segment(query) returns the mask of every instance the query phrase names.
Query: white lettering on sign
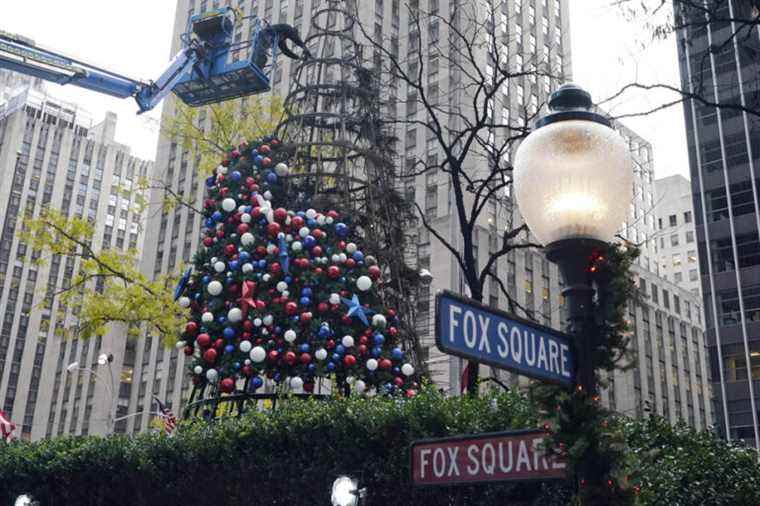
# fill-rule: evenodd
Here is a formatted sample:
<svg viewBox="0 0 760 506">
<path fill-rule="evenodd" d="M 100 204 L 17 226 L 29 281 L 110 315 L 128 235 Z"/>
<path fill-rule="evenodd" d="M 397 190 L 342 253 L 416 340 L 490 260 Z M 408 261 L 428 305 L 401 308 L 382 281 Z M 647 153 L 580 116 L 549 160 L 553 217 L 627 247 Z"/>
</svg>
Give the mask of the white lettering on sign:
<svg viewBox="0 0 760 506">
<path fill-rule="evenodd" d="M 448 455 L 450 463 L 448 474 L 450 476 L 459 476 L 460 473 L 457 462 L 458 454 L 460 447 L 448 447 Z"/>
<path fill-rule="evenodd" d="M 500 357 L 505 358 L 508 356 L 509 350 L 509 346 L 507 340 L 507 336 L 509 331 L 506 322 L 500 322 L 497 328 L 498 335 L 501 342 L 497 346 L 497 351 Z"/>
<path fill-rule="evenodd" d="M 452 304 L 449 309 L 449 327 L 449 340 L 454 343 L 455 337 L 455 328 L 459 326 L 459 322 L 457 317 L 462 311 L 460 307 Z"/>
<path fill-rule="evenodd" d="M 428 458 L 433 449 L 428 448 L 424 448 L 420 450 L 420 463 L 421 477 L 424 479 L 426 476 L 426 471 L 429 464 Z"/>
<path fill-rule="evenodd" d="M 490 318 L 484 315 L 478 315 L 480 323 L 480 341 L 479 350 L 483 352 L 484 348 L 487 353 L 491 353 L 490 345 L 488 341 L 488 327 L 490 323 Z"/>
<path fill-rule="evenodd" d="M 446 456 L 444 450 L 441 448 L 436 448 L 433 454 L 433 474 L 439 478 L 443 476 L 446 471 Z"/>
<path fill-rule="evenodd" d="M 567 363 L 569 355 L 569 347 L 565 344 L 560 344 L 561 368 L 561 374 L 566 377 L 571 377 L 571 373 L 567 367 Z"/>
<path fill-rule="evenodd" d="M 475 348 L 477 340 L 477 334 L 478 330 L 475 315 L 472 311 L 468 310 L 464 313 L 464 318 L 463 327 L 465 344 L 466 344 L 468 348 Z"/>
</svg>

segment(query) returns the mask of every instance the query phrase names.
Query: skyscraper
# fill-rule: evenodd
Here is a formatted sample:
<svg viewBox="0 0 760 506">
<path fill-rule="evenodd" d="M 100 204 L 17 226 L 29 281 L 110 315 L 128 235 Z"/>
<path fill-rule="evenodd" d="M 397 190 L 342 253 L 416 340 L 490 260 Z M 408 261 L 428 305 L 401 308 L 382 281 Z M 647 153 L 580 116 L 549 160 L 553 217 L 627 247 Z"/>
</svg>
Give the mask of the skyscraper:
<svg viewBox="0 0 760 506">
<path fill-rule="evenodd" d="M 719 2 L 711 1 L 687 11 L 677 2 L 676 16 L 687 26 L 677 33 L 682 86 L 685 92 L 695 94 L 705 100 L 689 100 L 684 104 L 699 261 L 706 316 L 706 337 L 710 351 L 710 365 L 716 397 L 716 426 L 729 439 L 741 439 L 760 449 L 760 429 L 758 417 L 760 386 L 755 380 L 760 379 L 760 202 L 760 139 L 758 118 L 735 107 L 715 107 L 708 104 L 732 104 L 760 109 L 760 78 L 760 60 L 757 55 L 760 39 L 756 26 L 739 24 L 736 20 L 751 19 L 751 1 L 728 0 Z"/>
<path fill-rule="evenodd" d="M 637 170 L 629 219 L 621 225 L 621 236 L 642 246 L 643 254 L 636 268 L 640 285 L 649 300 L 630 308 L 629 317 L 635 326 L 633 345 L 641 352 L 633 370 L 614 373 L 603 397 L 608 406 L 628 414 L 642 414 L 647 405 L 674 420 L 683 419 L 703 428 L 710 420 L 705 372 L 701 310 L 690 294 L 658 278 L 654 241 L 652 148 L 646 141 L 620 124 L 616 126 L 630 146 Z M 521 69 L 524 63 L 547 57 L 564 78 L 571 76 L 568 0 L 480 1 L 497 33 L 475 58 L 487 73 L 485 48 L 491 45 Z M 361 1 L 358 13 L 368 35 L 387 42 L 392 53 L 425 59 L 426 90 L 448 100 L 457 74 L 427 49 L 415 54 L 414 41 L 422 41 L 422 48 L 432 47 L 445 38 L 443 23 L 435 23 L 435 16 L 453 16 L 459 6 L 476 4 L 452 0 L 377 0 L 370 2 Z M 442 353 L 435 348 L 432 323 L 434 293 L 443 288 L 466 294 L 464 279 L 454 258 L 424 226 L 415 230 L 409 260 L 415 268 L 431 271 L 432 279 L 417 300 L 417 329 L 422 336 L 423 356 L 437 385 L 452 394 L 459 394 L 463 364 L 460 359 Z M 544 258 L 539 250 L 527 249 L 506 254 L 494 267 L 510 294 L 542 323 L 560 329 L 563 320 L 562 283 L 555 266 Z M 197 247 L 202 219 L 189 209 L 180 207 L 152 212 L 144 249 L 143 269 L 148 275 L 177 271 L 182 262 L 187 262 Z M 135 376 L 130 412 L 140 412 L 154 394 L 176 407 L 190 388 L 182 353 L 160 346 L 158 335 L 137 344 Z M 406 179 L 403 190 L 408 199 L 416 201 L 438 233 L 458 245 L 458 220 L 446 175 L 440 171 Z M 244 15 L 233 36 L 236 41 L 250 37 L 253 14 L 271 23 L 289 22 L 298 28 L 307 40 L 313 22 L 329 0 L 268 0 L 260 2 L 232 2 Z M 561 84 L 559 76 L 527 74 L 510 81 L 492 103 L 494 118 L 515 118 L 536 113 L 541 103 Z M 197 174 L 197 160 L 170 138 L 160 138 L 155 172 L 176 192 L 199 204 L 203 200 L 205 174 Z M 488 203 L 477 224 L 475 255 L 481 265 L 497 245 L 500 232 L 521 219 L 508 194 L 505 199 Z M 443 155 L 424 129 L 411 121 L 397 127 L 399 165 Z M 413 108 L 412 91 L 401 84 L 387 90 L 386 112 L 391 116 L 425 121 L 423 112 Z M 172 51 L 177 51 L 189 17 L 231 2 L 178 0 Z M 272 77 L 273 92 L 285 96 L 290 88 L 296 63 L 281 58 Z M 496 307 L 509 307 L 496 281 L 486 285 L 484 302 Z M 431 13 L 430 26 L 420 29 L 409 8 Z M 132 418 L 128 430 L 136 432 L 147 427 L 148 416 Z M 518 379 L 482 366 L 482 375 L 495 374 L 510 382 Z M 175 113 L 174 99 L 166 102 L 162 121 Z M 364 60 L 372 67 L 377 56 L 365 45 Z M 151 200 L 158 205 L 163 197 L 158 191 Z M 353 35 L 362 43 L 362 32 L 356 29 Z M 470 97 L 458 97 L 464 104 Z M 202 112 L 200 122 L 208 121 Z"/>
<path fill-rule="evenodd" d="M 657 223 L 657 233 L 655 239 L 658 243 L 660 274 L 666 279 L 691 291 L 696 295 L 701 294 L 695 230 L 694 223 L 693 202 L 691 194 L 691 182 L 679 174 L 655 180 L 655 212 Z"/>
<path fill-rule="evenodd" d="M 131 372 L 125 361 L 130 354 L 123 329 L 115 328 L 100 339 L 77 335 L 72 339 L 63 339 L 60 330 L 75 328 L 78 308 L 65 306 L 53 295 L 65 287 L 79 269 L 79 259 L 57 255 L 40 260 L 41 252 L 28 247 L 18 236 L 24 216 L 38 216 L 44 208 L 54 209 L 66 216 L 87 219 L 94 227 L 93 248 L 141 248 L 143 213 L 119 190 L 151 172 L 152 163 L 131 156 L 127 147 L 113 141 L 116 116 L 109 112 L 104 122 L 94 125 L 87 114 L 75 105 L 62 102 L 28 87 L 0 108 L 0 218 L 3 224 L 0 248 L 0 312 L 3 316 L 0 328 L 0 406 L 16 423 L 23 439 L 65 434 L 107 433 L 109 414 L 125 389 L 114 390 L 120 379 L 131 381 Z M 113 354 L 115 360 L 99 366 L 97 359 L 100 354 Z M 79 367 L 66 367 L 76 361 Z"/>
</svg>

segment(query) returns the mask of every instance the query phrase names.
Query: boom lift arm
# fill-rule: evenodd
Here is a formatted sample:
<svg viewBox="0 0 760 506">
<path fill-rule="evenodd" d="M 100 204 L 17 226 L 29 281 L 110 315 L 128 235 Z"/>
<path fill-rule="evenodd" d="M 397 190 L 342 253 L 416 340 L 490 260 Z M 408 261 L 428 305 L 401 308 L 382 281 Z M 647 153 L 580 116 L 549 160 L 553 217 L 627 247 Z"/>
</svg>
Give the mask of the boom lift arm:
<svg viewBox="0 0 760 506">
<path fill-rule="evenodd" d="M 268 74 L 272 68 L 272 64 L 264 70 L 261 60 L 253 62 L 254 57 L 271 48 L 274 62 L 279 33 L 261 28 L 261 22 L 256 18 L 251 41 L 233 42 L 232 37 L 236 20 L 235 10 L 225 7 L 194 16 L 188 21 L 188 28 L 181 38 L 183 46 L 157 81 L 139 81 L 77 60 L 37 46 L 30 39 L 0 31 L 0 67 L 63 85 L 70 84 L 120 98 L 133 97 L 139 106 L 138 114 L 153 109 L 168 93 L 173 92 L 188 105 L 197 106 L 268 91 L 270 87 Z M 249 46 L 254 46 L 248 59 L 230 61 L 230 55 L 239 53 Z"/>
</svg>

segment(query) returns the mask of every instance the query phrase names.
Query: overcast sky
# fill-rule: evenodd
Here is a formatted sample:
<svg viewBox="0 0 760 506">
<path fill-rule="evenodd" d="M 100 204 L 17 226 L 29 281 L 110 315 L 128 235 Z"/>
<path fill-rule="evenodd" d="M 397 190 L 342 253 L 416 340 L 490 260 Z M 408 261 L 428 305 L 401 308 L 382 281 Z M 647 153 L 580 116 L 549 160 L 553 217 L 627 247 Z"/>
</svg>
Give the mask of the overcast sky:
<svg viewBox="0 0 760 506">
<path fill-rule="evenodd" d="M 94 0 L 3 0 L 0 29 L 32 37 L 38 44 L 137 79 L 157 79 L 170 59 L 170 43 L 176 0 L 132 0 L 125 2 Z M 626 22 L 609 0 L 570 0 L 573 73 L 575 81 L 590 91 L 596 101 L 609 96 L 629 81 L 679 83 L 675 42 L 671 40 L 642 46 L 648 39 L 637 25 Z M 130 145 L 139 157 L 154 159 L 158 133 L 157 121 L 160 116 L 160 106 L 144 116 L 136 116 L 137 107 L 133 100 L 113 98 L 75 87 L 50 84 L 48 88 L 55 96 L 81 104 L 98 122 L 108 109 L 119 114 L 117 141 Z M 653 143 L 656 178 L 678 173 L 688 176 L 683 114 L 679 106 L 650 116 L 624 120 L 625 124 Z M 606 108 L 615 114 L 645 110 L 661 102 L 664 98 L 640 94 Z"/>
</svg>

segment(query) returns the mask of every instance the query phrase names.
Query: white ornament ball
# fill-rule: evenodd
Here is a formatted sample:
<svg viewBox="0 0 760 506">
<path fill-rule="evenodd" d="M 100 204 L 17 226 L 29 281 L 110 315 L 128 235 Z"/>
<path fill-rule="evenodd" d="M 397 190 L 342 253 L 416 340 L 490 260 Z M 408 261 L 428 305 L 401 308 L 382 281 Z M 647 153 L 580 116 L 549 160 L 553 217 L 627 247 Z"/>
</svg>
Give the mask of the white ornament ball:
<svg viewBox="0 0 760 506">
<path fill-rule="evenodd" d="M 317 218 L 317 223 L 322 226 L 323 225 L 326 223 L 326 216 L 320 214 Z"/>
<path fill-rule="evenodd" d="M 306 217 L 309 219 L 313 219 L 317 217 L 317 211 L 313 209 L 308 209 L 306 212 Z"/>
<path fill-rule="evenodd" d="M 368 291 L 372 286 L 372 280 L 367 276 L 360 276 L 356 281 L 356 285 L 359 290 L 362 291 Z"/>
<path fill-rule="evenodd" d="M 241 268 L 243 273 L 249 273 L 253 271 L 254 269 L 252 264 L 250 263 L 244 263 Z"/>
<path fill-rule="evenodd" d="M 244 340 L 240 342 L 239 347 L 240 351 L 244 353 L 248 353 L 250 352 L 252 348 L 252 344 L 249 340 Z"/>
<path fill-rule="evenodd" d="M 275 244 L 271 243 L 267 245 L 266 249 L 268 254 L 271 255 L 274 253 L 276 247 L 278 247 Z"/>
<path fill-rule="evenodd" d="M 186 342 L 182 340 L 178 341 L 177 342 L 175 345 L 175 348 L 180 349 L 182 349 L 186 344 Z"/>
<path fill-rule="evenodd" d="M 218 376 L 218 372 L 214 369 L 210 369 L 206 371 L 206 377 L 209 382 L 215 382 Z"/>
<path fill-rule="evenodd" d="M 226 174 L 228 170 L 227 167 L 223 166 L 224 165 L 219 165 L 216 170 L 217 174 L 222 174 L 222 175 Z"/>
<path fill-rule="evenodd" d="M 277 291 L 281 293 L 286 291 L 288 287 L 288 285 L 285 281 L 281 281 L 277 283 L 276 287 Z"/>
<path fill-rule="evenodd" d="M 241 237 L 241 242 L 243 246 L 249 246 L 255 243 L 255 237 L 249 232 L 245 232 Z"/>
<path fill-rule="evenodd" d="M 263 281 L 265 282 L 269 282 L 271 279 L 271 275 L 269 274 L 264 274 L 262 277 Z"/>
<path fill-rule="evenodd" d="M 218 262 L 214 263 L 214 270 L 219 273 L 221 273 L 225 271 L 226 267 L 225 263 L 220 261 L 216 261 Z"/>
<path fill-rule="evenodd" d="M 325 222 L 329 225 L 331 225 L 334 221 L 334 219 L 332 217 L 328 216 L 325 218 Z"/>
<path fill-rule="evenodd" d="M 329 298 L 329 303 L 335 305 L 340 303 L 340 298 L 339 294 L 335 293 L 332 293 Z"/>
<path fill-rule="evenodd" d="M 371 358 L 366 362 L 366 366 L 368 370 L 373 371 L 377 369 L 378 365 L 378 361 L 375 358 Z"/>
<path fill-rule="evenodd" d="M 264 315 L 263 321 L 264 325 L 268 326 L 272 325 L 274 320 L 272 315 L 266 315 L 265 317 Z"/>
<path fill-rule="evenodd" d="M 289 171 L 288 167 L 285 163 L 281 162 L 275 165 L 275 171 L 278 176 L 284 176 L 288 175 Z"/>
<path fill-rule="evenodd" d="M 253 321 L 255 327 L 260 327 L 262 324 L 262 320 L 259 318 L 255 318 Z"/>
<path fill-rule="evenodd" d="M 413 366 L 409 363 L 402 364 L 401 371 L 405 376 L 411 376 L 414 374 L 415 370 Z"/>
<path fill-rule="evenodd" d="M 250 214 L 248 213 L 243 213 L 241 216 L 241 222 L 244 223 L 250 223 L 252 218 Z"/>
<path fill-rule="evenodd" d="M 349 348 L 354 346 L 354 339 L 351 335 L 347 335 L 342 338 L 342 343 L 344 347 Z"/>
<path fill-rule="evenodd" d="M 310 230 L 309 228 L 304 226 L 299 229 L 299 236 L 302 238 L 304 238 L 308 236 L 310 232 Z"/>
<path fill-rule="evenodd" d="M 300 241 L 296 241 L 292 243 L 291 247 L 294 252 L 298 252 L 302 251 L 303 247 L 302 243 Z"/>
<path fill-rule="evenodd" d="M 327 357 L 327 351 L 323 348 L 319 348 L 315 353 L 315 358 L 320 361 L 324 361 Z"/>
<path fill-rule="evenodd" d="M 357 380 L 354 385 L 354 390 L 359 394 L 363 393 L 366 389 L 366 383 L 362 380 Z"/>
<path fill-rule="evenodd" d="M 331 259 L 332 263 L 337 264 L 341 262 L 340 257 L 341 256 L 337 254 L 333 254 L 331 257 Z"/>
<path fill-rule="evenodd" d="M 297 376 L 290 379 L 290 387 L 295 391 L 301 391 L 304 383 L 302 378 L 301 378 Z"/>
<path fill-rule="evenodd" d="M 268 190 L 264 192 L 264 199 L 269 200 L 273 199 L 272 198 L 272 194 L 271 191 Z"/>
<path fill-rule="evenodd" d="M 287 342 L 291 343 L 295 341 L 297 336 L 296 332 L 294 330 L 290 329 L 284 332 L 284 338 Z"/>
<path fill-rule="evenodd" d="M 387 321 L 384 315 L 380 314 L 377 314 L 372 317 L 372 325 L 377 328 L 385 328 L 387 324 Z"/>
<path fill-rule="evenodd" d="M 201 319 L 203 323 L 210 323 L 214 321 L 214 317 L 213 313 L 209 312 L 204 312 L 202 315 Z"/>
<path fill-rule="evenodd" d="M 263 362 L 266 357 L 266 350 L 260 346 L 255 346 L 250 352 L 250 357 L 253 362 L 258 363 Z"/>
<path fill-rule="evenodd" d="M 223 286 L 221 282 L 214 280 L 209 283 L 207 287 L 207 291 L 213 296 L 217 296 L 217 295 L 221 294 L 222 290 L 223 290 Z"/>
<path fill-rule="evenodd" d="M 227 197 L 229 198 L 225 198 L 222 202 L 222 209 L 227 212 L 231 212 L 235 210 L 237 207 L 237 202 L 232 198 Z"/>
<path fill-rule="evenodd" d="M 191 302 L 190 298 L 185 296 L 183 296 L 179 298 L 179 305 L 184 308 L 189 307 Z"/>
<path fill-rule="evenodd" d="M 230 309 L 227 316 L 228 320 L 233 323 L 236 323 L 242 320 L 242 310 L 239 308 L 235 307 Z"/>
<path fill-rule="evenodd" d="M 356 380 L 356 378 L 352 376 L 348 376 L 346 379 L 346 383 L 350 385 L 353 385 Z"/>
<path fill-rule="evenodd" d="M 204 371 L 203 370 L 202 366 L 198 365 L 193 368 L 195 374 L 200 374 Z"/>
<path fill-rule="evenodd" d="M 348 243 L 345 248 L 348 253 L 351 254 L 357 251 L 357 245 L 354 243 Z"/>
<path fill-rule="evenodd" d="M 342 253 L 338 255 L 339 257 L 339 262 L 341 263 L 345 263 L 347 260 L 347 255 L 344 253 Z"/>
</svg>

